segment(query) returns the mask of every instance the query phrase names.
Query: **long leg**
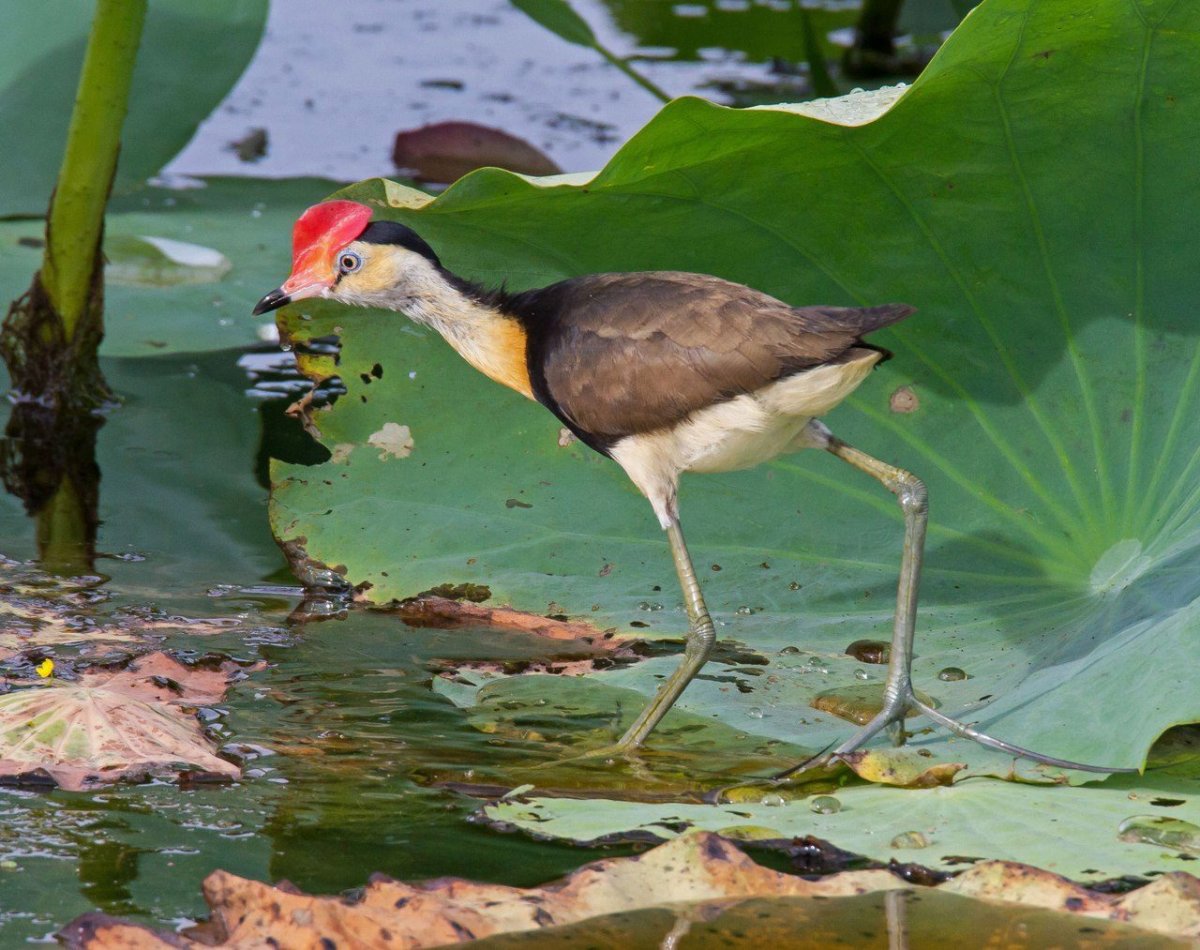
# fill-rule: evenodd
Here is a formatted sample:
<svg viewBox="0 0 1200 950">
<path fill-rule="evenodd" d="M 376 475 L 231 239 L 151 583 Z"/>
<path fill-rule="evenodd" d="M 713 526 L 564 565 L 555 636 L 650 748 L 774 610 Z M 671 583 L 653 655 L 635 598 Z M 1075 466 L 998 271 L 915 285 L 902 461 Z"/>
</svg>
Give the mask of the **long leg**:
<svg viewBox="0 0 1200 950">
<path fill-rule="evenodd" d="M 879 714 L 845 741 L 831 750 L 779 776 L 783 777 L 856 750 L 889 726 L 897 726 L 899 742 L 904 740 L 903 725 L 906 713 L 913 708 L 958 735 L 1010 754 L 1058 767 L 1105 773 L 1133 772 L 1137 769 L 1094 766 L 1043 755 L 994 738 L 932 709 L 914 695 L 911 680 L 911 667 L 919 586 L 928 513 L 928 492 L 920 479 L 908 472 L 878 460 L 836 438 L 820 423 L 812 422 L 809 428 L 810 443 L 824 448 L 833 455 L 877 479 L 896 496 L 904 514 L 905 531 L 888 673 L 884 687 L 883 706 Z"/>
<path fill-rule="evenodd" d="M 665 529 L 668 537 L 689 620 L 689 627 L 683 660 L 619 741 L 616 747 L 621 750 L 630 750 L 640 746 L 673 705 L 679 696 L 703 666 L 711 653 L 715 639 L 715 628 L 703 599 L 678 518 L 672 516 Z"/>
</svg>

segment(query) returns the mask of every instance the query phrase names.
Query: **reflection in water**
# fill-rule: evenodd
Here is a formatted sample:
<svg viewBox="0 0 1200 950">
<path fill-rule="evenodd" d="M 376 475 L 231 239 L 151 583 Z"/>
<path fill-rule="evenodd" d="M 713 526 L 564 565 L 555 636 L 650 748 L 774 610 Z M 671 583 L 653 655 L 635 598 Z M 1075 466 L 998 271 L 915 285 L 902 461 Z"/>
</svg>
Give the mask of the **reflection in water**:
<svg viewBox="0 0 1200 950">
<path fill-rule="evenodd" d="M 82 844 L 78 859 L 78 870 L 81 892 L 86 899 L 96 906 L 103 906 L 109 914 L 120 914 L 140 912 L 132 897 L 130 886 L 138 877 L 140 856 L 145 850 L 122 842 L 91 837 Z"/>
<path fill-rule="evenodd" d="M 98 523 L 100 469 L 96 462 L 96 437 L 105 420 L 98 414 L 74 412 L 55 412 L 35 403 L 19 402 L 13 407 L 0 448 L 0 472 L 6 491 L 22 500 L 26 511 L 35 521 L 38 560 L 45 571 L 64 576 L 93 574 Z"/>
</svg>

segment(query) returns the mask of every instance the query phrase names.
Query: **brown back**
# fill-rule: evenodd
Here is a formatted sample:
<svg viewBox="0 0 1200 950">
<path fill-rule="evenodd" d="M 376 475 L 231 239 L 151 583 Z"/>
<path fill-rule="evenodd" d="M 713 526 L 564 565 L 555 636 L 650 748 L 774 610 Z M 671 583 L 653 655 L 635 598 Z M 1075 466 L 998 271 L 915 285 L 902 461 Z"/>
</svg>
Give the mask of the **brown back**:
<svg viewBox="0 0 1200 950">
<path fill-rule="evenodd" d="M 625 436 L 673 425 L 700 408 L 760 388 L 773 381 L 835 359 L 870 332 L 907 317 L 915 309 L 900 303 L 867 308 L 819 307 L 794 308 L 766 294 L 713 276 L 676 272 L 587 275 L 514 296 L 504 306 L 524 323 L 529 339 L 530 372 L 535 395 L 589 444 L 602 450 Z"/>
</svg>

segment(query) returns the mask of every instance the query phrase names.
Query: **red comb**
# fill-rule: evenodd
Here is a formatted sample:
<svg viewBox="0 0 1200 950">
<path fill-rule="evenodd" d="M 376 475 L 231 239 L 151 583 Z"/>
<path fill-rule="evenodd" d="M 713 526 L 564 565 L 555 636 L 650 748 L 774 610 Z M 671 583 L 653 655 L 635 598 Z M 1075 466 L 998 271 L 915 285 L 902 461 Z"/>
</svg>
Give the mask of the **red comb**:
<svg viewBox="0 0 1200 950">
<path fill-rule="evenodd" d="M 335 200 L 321 203 L 308 208 L 296 222 L 293 232 L 293 264 L 298 263 L 302 255 L 318 247 L 339 249 L 357 238 L 364 230 L 373 213 L 371 208 L 360 203 L 344 200 Z"/>
<path fill-rule="evenodd" d="M 335 282 L 337 274 L 333 262 L 338 252 L 362 234 L 374 212 L 370 207 L 356 202 L 341 200 L 322 202 L 307 209 L 296 222 L 293 231 L 293 258 L 291 275 L 281 288 L 286 294 L 316 286 L 330 287 Z"/>
</svg>

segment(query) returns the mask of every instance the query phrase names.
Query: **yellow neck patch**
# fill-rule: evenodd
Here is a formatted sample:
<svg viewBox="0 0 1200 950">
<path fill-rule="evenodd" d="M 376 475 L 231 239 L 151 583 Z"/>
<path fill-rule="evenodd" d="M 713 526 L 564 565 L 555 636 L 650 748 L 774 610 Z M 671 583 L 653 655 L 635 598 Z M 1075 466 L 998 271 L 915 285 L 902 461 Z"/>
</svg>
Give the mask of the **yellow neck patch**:
<svg viewBox="0 0 1200 950">
<path fill-rule="evenodd" d="M 532 399 L 533 395 L 526 359 L 526 333 L 517 321 L 497 315 L 469 324 L 444 324 L 437 327 L 449 343 L 470 365 L 490 378 Z"/>
</svg>

